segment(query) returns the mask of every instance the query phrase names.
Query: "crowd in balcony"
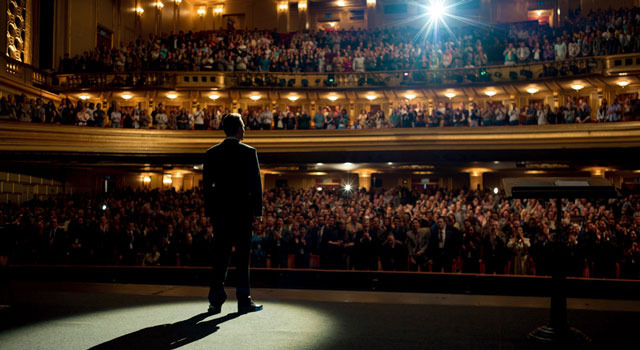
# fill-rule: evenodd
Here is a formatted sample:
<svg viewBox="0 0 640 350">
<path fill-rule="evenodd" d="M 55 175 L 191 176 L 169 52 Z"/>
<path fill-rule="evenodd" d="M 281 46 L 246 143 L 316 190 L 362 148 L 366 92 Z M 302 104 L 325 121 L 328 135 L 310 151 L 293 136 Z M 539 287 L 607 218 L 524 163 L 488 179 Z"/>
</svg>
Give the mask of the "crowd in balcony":
<svg viewBox="0 0 640 350">
<path fill-rule="evenodd" d="M 253 223 L 251 265 L 255 267 L 320 268 L 330 269 L 439 271 L 498 274 L 549 274 L 554 267 L 554 244 L 562 231 L 569 275 L 575 276 L 639 278 L 640 269 L 640 196 L 628 196 L 613 200 L 592 201 L 584 199 L 566 200 L 557 209 L 554 201 L 506 199 L 499 193 L 484 191 L 411 190 L 404 188 L 367 190 L 319 189 L 314 187 L 300 190 L 281 188 L 264 191 L 264 218 Z M 209 266 L 216 235 L 215 226 L 205 215 L 201 191 L 124 190 L 116 193 L 60 195 L 41 200 L 34 199 L 20 204 L 0 204 L 0 223 L 15 239 L 12 256 L 15 263 L 195 266 Z M 557 215 L 561 215 L 562 228 L 556 226 Z"/>
<path fill-rule="evenodd" d="M 576 58 L 635 52 L 640 52 L 640 37 L 638 33 L 640 18 L 640 8 L 614 10 L 610 9 L 583 14 L 578 10 L 571 12 L 561 26 L 555 28 L 535 22 L 508 26 L 454 28 L 452 33 L 441 29 L 439 38 L 422 39 L 420 30 L 411 28 L 390 28 L 367 30 L 342 30 L 310 31 L 282 34 L 269 31 L 219 31 L 183 32 L 157 35 L 149 34 L 148 38 L 140 37 L 134 41 L 110 47 L 98 47 L 93 51 L 61 58 L 59 73 L 163 71 L 218 71 L 289 72 L 353 72 L 453 68 L 471 68 L 497 64 L 511 65 L 521 63 L 570 60 Z"/>
<path fill-rule="evenodd" d="M 378 107 L 350 116 L 346 109 L 341 109 L 337 106 L 320 106 L 313 114 L 306 110 L 288 107 L 272 110 L 267 108 L 239 111 L 248 129 L 255 130 L 358 129 L 448 127 L 563 124 L 630 121 L 640 120 L 640 100 L 637 93 L 615 97 L 609 104 L 605 98 L 595 112 L 586 99 L 567 96 L 564 104 L 554 108 L 537 101 L 521 107 L 513 103 L 508 106 L 499 101 L 488 101 L 484 104 L 439 102 L 431 107 L 420 103 L 406 103 L 396 106 L 388 115 Z M 135 106 L 120 106 L 114 101 L 104 106 L 100 103 L 80 101 L 74 103 L 66 98 L 57 106 L 51 101 L 46 103 L 40 98 L 30 99 L 25 96 L 8 95 L 0 98 L 0 120 L 53 124 L 135 129 L 215 130 L 220 128 L 222 117 L 231 111 L 224 109 L 203 108 L 199 105 L 192 109 L 165 107 L 161 102 L 150 112 L 139 103 Z"/>
</svg>

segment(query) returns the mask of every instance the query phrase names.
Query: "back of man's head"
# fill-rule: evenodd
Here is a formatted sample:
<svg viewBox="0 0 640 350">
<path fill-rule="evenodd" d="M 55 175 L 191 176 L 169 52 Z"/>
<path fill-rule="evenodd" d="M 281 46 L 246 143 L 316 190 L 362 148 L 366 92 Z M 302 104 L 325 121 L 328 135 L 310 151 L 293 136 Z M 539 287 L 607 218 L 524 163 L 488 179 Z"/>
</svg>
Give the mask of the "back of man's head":
<svg viewBox="0 0 640 350">
<path fill-rule="evenodd" d="M 234 113 L 229 113 L 223 117 L 222 122 L 222 126 L 226 136 L 235 136 L 240 128 L 244 128 L 244 123 L 242 119 L 240 114 Z"/>
</svg>

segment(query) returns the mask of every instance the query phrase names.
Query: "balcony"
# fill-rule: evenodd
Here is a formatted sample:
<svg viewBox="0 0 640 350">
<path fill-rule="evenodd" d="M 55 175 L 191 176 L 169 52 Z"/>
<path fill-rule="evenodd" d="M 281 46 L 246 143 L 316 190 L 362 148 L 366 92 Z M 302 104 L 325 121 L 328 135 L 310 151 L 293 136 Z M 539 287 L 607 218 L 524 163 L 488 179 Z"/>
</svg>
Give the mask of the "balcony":
<svg viewBox="0 0 640 350">
<path fill-rule="evenodd" d="M 113 73 L 51 74 L 6 57 L 0 57 L 0 81 L 17 91 L 59 101 L 60 93 L 71 94 L 83 92 L 105 92 L 101 95 L 106 101 L 112 93 L 123 90 L 137 90 L 146 91 L 143 95 L 153 97 L 162 91 L 180 91 L 189 92 L 189 97 L 197 99 L 208 91 L 217 90 L 230 102 L 245 99 L 250 91 L 267 91 L 271 101 L 284 100 L 290 91 L 300 91 L 308 101 L 321 100 L 328 92 L 336 92 L 351 101 L 364 100 L 366 91 L 383 90 L 386 100 L 392 101 L 398 98 L 396 91 L 403 89 L 425 100 L 439 100 L 447 95 L 444 91 L 454 91 L 459 98 L 457 102 L 463 102 L 470 98 L 486 98 L 484 91 L 489 85 L 497 91 L 496 99 L 502 100 L 528 96 L 527 92 L 533 83 L 543 97 L 573 94 L 572 86 L 576 81 L 585 86 L 585 90 L 600 96 L 609 92 L 616 93 L 618 80 L 623 79 L 633 86 L 639 82 L 635 75 L 640 72 L 640 54 L 619 55 L 584 58 L 571 61 L 551 62 L 509 66 L 500 65 L 477 68 L 349 73 L 288 73 L 256 72 L 201 72 L 165 71 Z"/>
<path fill-rule="evenodd" d="M 96 90 L 110 90 L 122 88 L 137 88 L 144 89 L 153 88 L 170 90 L 227 89 L 358 89 L 411 88 L 434 88 L 464 86 L 477 86 L 563 79 L 576 79 L 596 75 L 607 76 L 640 71 L 640 54 L 594 57 L 556 62 L 533 63 L 510 66 L 499 65 L 476 68 L 367 72 L 343 73 L 286 73 L 264 72 L 185 72 L 169 71 L 110 73 L 57 74 L 54 80 L 54 87 L 61 91 Z"/>
<path fill-rule="evenodd" d="M 623 122 L 619 123 L 504 127 L 393 129 L 272 131 L 251 131 L 247 133 L 245 142 L 257 148 L 264 163 L 287 163 L 324 162 L 329 158 L 335 162 L 426 161 L 461 161 L 466 162 L 504 160 L 585 160 L 601 162 L 633 162 L 640 154 L 640 122 Z M 224 138 L 222 131 L 188 131 L 118 129 L 5 122 L 0 124 L 0 158 L 11 162 L 48 161 L 54 158 L 60 162 L 85 160 L 94 162 L 113 161 L 130 161 L 138 163 L 166 162 L 176 164 L 201 163 L 204 151 Z"/>
</svg>

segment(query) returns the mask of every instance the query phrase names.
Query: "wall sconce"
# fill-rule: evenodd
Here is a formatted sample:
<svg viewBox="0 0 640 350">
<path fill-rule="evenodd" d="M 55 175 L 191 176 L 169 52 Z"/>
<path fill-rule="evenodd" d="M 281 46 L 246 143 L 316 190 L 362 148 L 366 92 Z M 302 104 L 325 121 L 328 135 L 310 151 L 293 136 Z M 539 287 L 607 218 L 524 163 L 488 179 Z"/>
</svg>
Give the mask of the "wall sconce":
<svg viewBox="0 0 640 350">
<path fill-rule="evenodd" d="M 200 7 L 199 9 L 198 7 L 197 13 L 202 19 L 206 13 L 206 9 L 204 7 Z"/>
<path fill-rule="evenodd" d="M 173 181 L 172 180 L 172 176 L 169 174 L 165 174 L 163 177 L 163 184 L 167 185 L 171 185 Z"/>
<path fill-rule="evenodd" d="M 175 4 L 179 6 L 181 5 L 182 1 L 183 0 L 175 0 Z"/>
<path fill-rule="evenodd" d="M 140 7 L 136 7 L 138 8 L 135 8 L 135 12 L 137 16 L 141 17 L 144 13 L 144 9 Z"/>
<path fill-rule="evenodd" d="M 306 0 L 301 0 L 299 1 L 298 2 L 298 10 L 303 11 L 307 10 L 308 4 Z"/>
<path fill-rule="evenodd" d="M 278 4 L 278 8 L 277 6 L 278 11 L 283 12 L 289 11 L 288 10 L 289 6 L 288 1 L 280 1 Z"/>
<path fill-rule="evenodd" d="M 156 5 L 157 10 L 161 11 L 163 9 L 164 5 L 161 1 L 159 1 L 155 3 L 155 7 Z"/>
<path fill-rule="evenodd" d="M 148 176 L 144 176 L 143 179 L 144 184 L 149 184 L 151 182 L 151 178 Z"/>
<path fill-rule="evenodd" d="M 223 5 L 217 5 L 213 10 L 214 15 L 221 15 L 223 12 Z"/>
<path fill-rule="evenodd" d="M 366 3 L 368 7 L 375 7 L 376 5 L 376 0 L 367 0 Z"/>
</svg>

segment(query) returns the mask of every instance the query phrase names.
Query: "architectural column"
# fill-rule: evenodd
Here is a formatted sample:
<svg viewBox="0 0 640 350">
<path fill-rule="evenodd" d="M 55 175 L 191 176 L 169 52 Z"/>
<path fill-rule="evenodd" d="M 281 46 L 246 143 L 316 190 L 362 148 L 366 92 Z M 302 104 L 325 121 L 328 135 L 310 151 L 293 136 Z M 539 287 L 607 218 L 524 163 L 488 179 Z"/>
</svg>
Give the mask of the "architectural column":
<svg viewBox="0 0 640 350">
<path fill-rule="evenodd" d="M 288 25 L 289 27 L 289 5 L 288 0 L 277 1 L 276 7 L 277 5 L 277 28 L 278 32 L 288 32 L 289 30 Z"/>
<path fill-rule="evenodd" d="M 492 170 L 484 168 L 469 168 L 462 171 L 469 174 L 469 189 L 473 191 L 480 189 L 480 190 L 484 189 L 483 180 L 483 174 Z"/>
<path fill-rule="evenodd" d="M 213 9 L 213 25 L 214 31 L 223 27 L 223 21 L 222 19 L 224 11 L 224 5 L 222 4 L 218 4 L 220 5 L 216 5 Z"/>
<path fill-rule="evenodd" d="M 180 6 L 182 2 L 182 0 L 175 0 L 174 2 L 173 15 L 173 29 L 174 33 L 175 33 L 179 23 L 180 19 Z"/>
<path fill-rule="evenodd" d="M 353 171 L 353 172 L 358 174 L 359 188 L 364 188 L 368 191 L 370 190 L 371 186 L 371 175 L 376 171 L 373 169 L 358 169 Z"/>
<path fill-rule="evenodd" d="M 372 29 L 376 28 L 377 23 L 376 22 L 376 5 L 377 1 L 375 0 L 367 0 L 366 2 L 367 6 L 366 15 L 366 21 L 367 28 L 371 30 Z"/>
<path fill-rule="evenodd" d="M 308 3 L 308 1 L 306 0 L 299 0 L 298 3 L 298 21 L 297 30 L 299 31 L 303 31 L 309 29 Z"/>
<path fill-rule="evenodd" d="M 265 176 L 268 172 L 269 173 L 271 172 L 266 170 L 261 169 L 260 172 L 260 173 L 261 184 L 263 191 L 265 191 Z"/>
<path fill-rule="evenodd" d="M 624 177 L 620 175 L 611 175 L 608 179 L 614 186 L 615 188 L 620 189 L 622 188 L 624 180 Z"/>
</svg>

